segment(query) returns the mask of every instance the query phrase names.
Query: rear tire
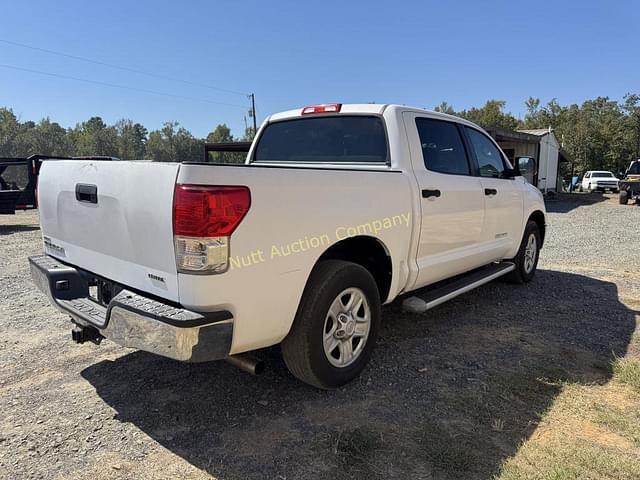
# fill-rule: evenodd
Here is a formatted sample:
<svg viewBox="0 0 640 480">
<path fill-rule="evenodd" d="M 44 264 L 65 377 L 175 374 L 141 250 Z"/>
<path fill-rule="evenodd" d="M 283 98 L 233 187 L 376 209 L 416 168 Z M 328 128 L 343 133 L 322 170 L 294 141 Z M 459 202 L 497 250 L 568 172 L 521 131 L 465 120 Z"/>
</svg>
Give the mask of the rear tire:
<svg viewBox="0 0 640 480">
<path fill-rule="evenodd" d="M 628 200 L 629 200 L 628 196 L 628 192 L 625 190 L 623 190 L 619 192 L 619 204 L 625 205 L 628 204 Z"/>
<path fill-rule="evenodd" d="M 319 263 L 312 272 L 304 292 L 291 330 L 281 345 L 284 361 L 292 374 L 304 382 L 322 389 L 332 389 L 348 383 L 360 374 L 368 362 L 372 352 L 380 325 L 381 309 L 378 287 L 370 272 L 358 264 L 337 260 L 327 260 Z"/>
<path fill-rule="evenodd" d="M 510 273 L 505 279 L 511 282 L 518 284 L 528 283 L 532 280 L 535 274 L 539 257 L 541 238 L 538 226 L 535 222 L 530 220 L 527 223 L 518 253 L 511 261 L 515 264 L 515 270 Z"/>
</svg>

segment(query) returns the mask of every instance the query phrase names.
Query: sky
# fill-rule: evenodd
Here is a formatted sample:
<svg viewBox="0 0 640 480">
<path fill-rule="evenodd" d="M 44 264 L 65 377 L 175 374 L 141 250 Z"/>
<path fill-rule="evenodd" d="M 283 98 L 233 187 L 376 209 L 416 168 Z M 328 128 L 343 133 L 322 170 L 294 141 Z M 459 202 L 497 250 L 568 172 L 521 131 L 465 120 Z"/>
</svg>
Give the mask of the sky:
<svg viewBox="0 0 640 480">
<path fill-rule="evenodd" d="M 579 103 L 599 95 L 619 99 L 629 92 L 640 93 L 640 2 L 632 0 L 584 1 L 403 1 L 201 1 L 12 1 L 0 0 L 0 105 L 12 108 L 22 121 L 48 117 L 68 128 L 97 114 L 110 124 L 124 117 L 144 124 L 150 131 L 174 120 L 201 138 L 220 123 L 227 123 L 237 136 L 243 133 L 249 105 L 247 94 L 255 93 L 258 122 L 271 113 L 319 103 L 396 103 L 431 109 L 445 100 L 457 110 L 483 105 L 488 99 L 507 100 L 507 110 L 523 118 L 525 101 L 529 96 L 539 97 L 543 104 L 555 97 L 562 104 Z M 15 43 L 62 53 L 67 57 L 19 46 Z"/>
</svg>

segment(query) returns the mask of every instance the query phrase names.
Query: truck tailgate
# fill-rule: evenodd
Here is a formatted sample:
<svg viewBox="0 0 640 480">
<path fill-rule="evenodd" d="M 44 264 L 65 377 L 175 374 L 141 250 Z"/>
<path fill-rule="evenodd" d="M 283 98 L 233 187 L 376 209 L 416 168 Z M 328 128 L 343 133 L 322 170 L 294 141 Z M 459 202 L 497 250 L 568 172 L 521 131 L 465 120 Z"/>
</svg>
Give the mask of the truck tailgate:
<svg viewBox="0 0 640 480">
<path fill-rule="evenodd" d="M 179 164 L 136 161 L 55 160 L 43 162 L 39 184 L 40 218 L 46 253 L 72 265 L 125 285 L 178 302 L 178 290 L 172 230 L 172 207 L 174 190 Z"/>
</svg>

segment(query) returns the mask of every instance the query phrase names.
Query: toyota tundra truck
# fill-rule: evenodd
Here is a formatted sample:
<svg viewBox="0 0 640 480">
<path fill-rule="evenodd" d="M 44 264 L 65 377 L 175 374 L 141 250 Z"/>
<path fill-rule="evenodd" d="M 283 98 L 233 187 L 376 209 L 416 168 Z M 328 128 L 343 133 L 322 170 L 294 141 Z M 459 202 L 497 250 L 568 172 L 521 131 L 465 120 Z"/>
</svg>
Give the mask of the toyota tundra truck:
<svg viewBox="0 0 640 480">
<path fill-rule="evenodd" d="M 270 115 L 261 126 L 243 164 L 161 163 L 147 161 L 47 160 L 42 166 L 38 191 L 44 255 L 29 258 L 33 280 L 57 308 L 71 317 L 75 342 L 107 340 L 181 361 L 200 362 L 225 359 L 250 369 L 253 350 L 280 344 L 286 366 L 296 378 L 322 389 L 337 388 L 358 376 L 370 359 L 381 324 L 381 306 L 401 297 L 424 311 L 503 275 L 520 284 L 533 280 L 545 234 L 545 209 L 541 193 L 523 179 L 492 138 L 477 125 L 453 116 L 399 105 L 363 104 L 322 104 Z"/>
</svg>

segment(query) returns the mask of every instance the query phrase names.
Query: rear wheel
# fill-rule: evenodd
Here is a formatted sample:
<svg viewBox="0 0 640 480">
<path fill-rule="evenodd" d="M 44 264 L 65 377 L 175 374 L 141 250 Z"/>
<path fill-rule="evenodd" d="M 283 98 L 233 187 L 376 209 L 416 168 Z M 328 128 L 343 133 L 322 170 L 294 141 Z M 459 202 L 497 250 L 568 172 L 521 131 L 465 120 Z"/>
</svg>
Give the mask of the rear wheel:
<svg viewBox="0 0 640 480">
<path fill-rule="evenodd" d="M 537 225 L 534 221 L 528 221 L 524 233 L 518 253 L 511 261 L 515 263 L 515 270 L 507 276 L 507 280 L 520 284 L 530 282 L 534 277 L 539 257 L 539 252 L 541 244 L 541 239 L 539 229 Z"/>
<path fill-rule="evenodd" d="M 290 372 L 300 380 L 322 389 L 336 388 L 347 383 L 357 377 L 368 363 L 378 332 L 381 314 L 380 299 L 376 283 L 369 271 L 357 264 L 336 260 L 327 260 L 318 264 L 311 275 L 303 296 L 291 330 L 281 345 L 284 360 Z"/>
<path fill-rule="evenodd" d="M 626 190 L 623 190 L 619 192 L 619 204 L 627 205 L 629 198 L 628 193 Z"/>
</svg>

